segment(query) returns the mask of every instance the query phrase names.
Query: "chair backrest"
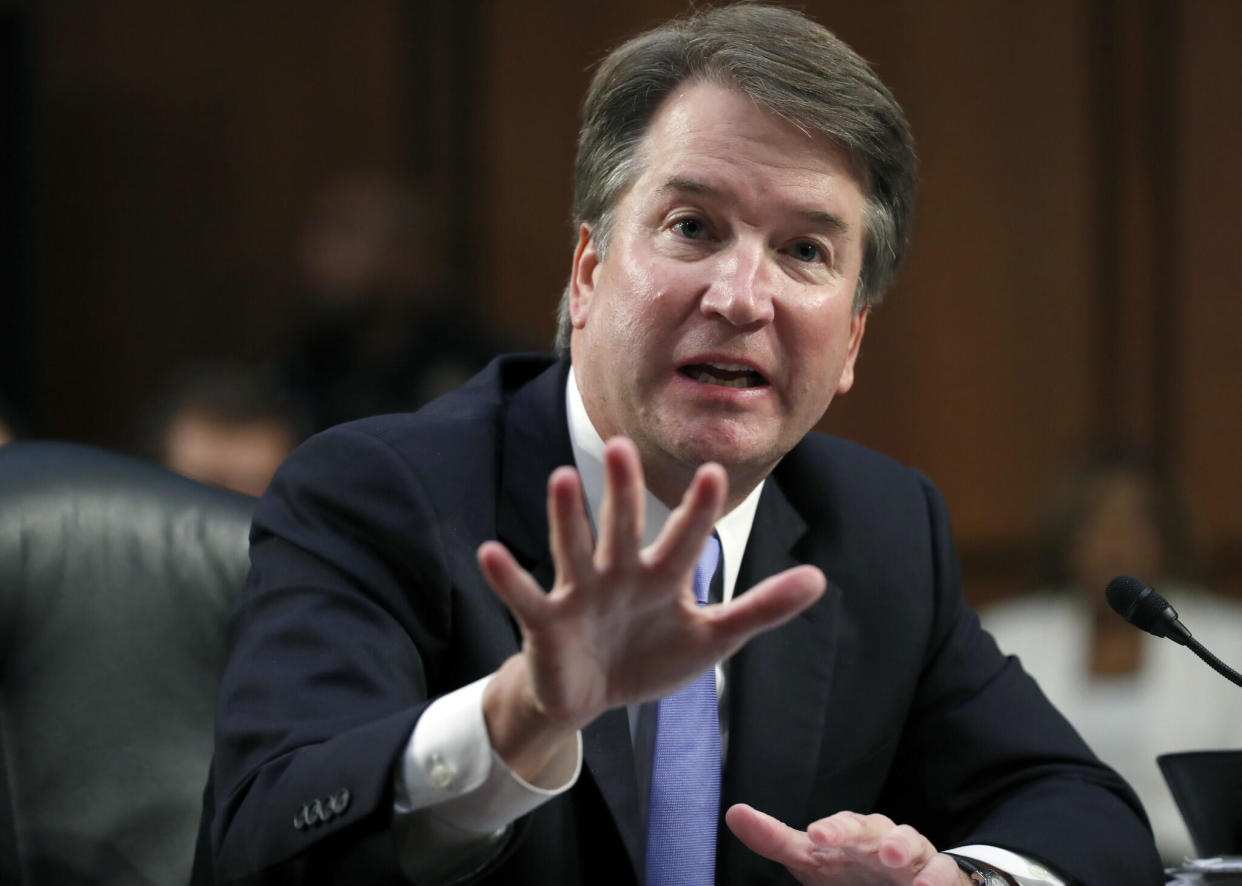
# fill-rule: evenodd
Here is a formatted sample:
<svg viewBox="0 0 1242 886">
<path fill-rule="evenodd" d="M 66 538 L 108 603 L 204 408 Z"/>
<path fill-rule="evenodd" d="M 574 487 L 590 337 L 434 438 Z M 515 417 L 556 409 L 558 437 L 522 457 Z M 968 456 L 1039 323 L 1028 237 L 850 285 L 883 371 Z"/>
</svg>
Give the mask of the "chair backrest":
<svg viewBox="0 0 1242 886">
<path fill-rule="evenodd" d="M 194 482 L 149 464 L 101 449 L 65 443 L 22 442 L 0 448 L 0 884 L 176 885 L 189 882 L 202 795 L 212 751 L 215 695 L 224 658 L 226 613 L 248 570 L 247 535 L 254 500 Z"/>
</svg>

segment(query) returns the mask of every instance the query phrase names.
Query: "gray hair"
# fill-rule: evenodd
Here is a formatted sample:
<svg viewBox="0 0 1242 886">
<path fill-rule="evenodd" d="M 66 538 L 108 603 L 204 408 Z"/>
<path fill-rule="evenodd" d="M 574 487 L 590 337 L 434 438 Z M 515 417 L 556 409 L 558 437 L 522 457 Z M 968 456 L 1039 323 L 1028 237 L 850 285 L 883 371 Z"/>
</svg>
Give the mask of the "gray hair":
<svg viewBox="0 0 1242 886">
<path fill-rule="evenodd" d="M 863 178 L 865 239 L 862 266 L 854 297 L 854 311 L 878 303 L 897 275 L 908 244 L 918 169 L 912 137 L 903 111 L 865 60 L 830 32 L 800 13 L 782 8 L 744 2 L 693 13 L 635 37 L 615 49 L 599 64 L 585 98 L 576 160 L 573 217 L 575 233 L 582 223 L 589 225 L 601 258 L 606 252 L 616 205 L 641 172 L 638 148 L 662 102 L 683 83 L 695 80 L 712 81 L 736 90 L 806 132 L 825 135 L 846 153 Z M 569 345 L 570 328 L 568 286 L 558 307 L 557 351 L 565 352 Z"/>
</svg>

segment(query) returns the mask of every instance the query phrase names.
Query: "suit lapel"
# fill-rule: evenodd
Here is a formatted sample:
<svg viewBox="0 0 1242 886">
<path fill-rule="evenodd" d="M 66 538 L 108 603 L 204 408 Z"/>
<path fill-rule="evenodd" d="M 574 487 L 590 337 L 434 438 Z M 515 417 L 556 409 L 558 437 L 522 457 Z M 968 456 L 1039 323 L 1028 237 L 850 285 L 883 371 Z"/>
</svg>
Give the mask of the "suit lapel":
<svg viewBox="0 0 1242 886">
<path fill-rule="evenodd" d="M 805 827 L 809 793 L 820 753 L 834 660 L 834 632 L 841 603 L 841 590 L 830 583 L 823 597 L 816 604 L 784 626 L 753 638 L 728 664 L 729 736 L 722 809 L 741 801 L 799 828 Z M 737 582 L 739 593 L 770 576 L 804 561 L 797 556 L 798 543 L 806 531 L 805 524 L 771 476 L 762 495 Z M 718 876 L 719 883 L 750 883 L 769 873 L 768 864 L 748 850 L 724 827 L 720 837 Z"/>
<path fill-rule="evenodd" d="M 545 589 L 551 588 L 555 575 L 548 543 L 546 479 L 556 467 L 573 462 L 564 397 L 569 362 L 563 360 L 514 393 L 505 415 L 501 457 L 501 480 L 497 514 L 497 536 Z M 643 845 L 633 750 L 625 708 L 607 712 L 583 729 L 584 758 L 587 769 L 602 795 L 637 873 L 643 869 Z"/>
</svg>

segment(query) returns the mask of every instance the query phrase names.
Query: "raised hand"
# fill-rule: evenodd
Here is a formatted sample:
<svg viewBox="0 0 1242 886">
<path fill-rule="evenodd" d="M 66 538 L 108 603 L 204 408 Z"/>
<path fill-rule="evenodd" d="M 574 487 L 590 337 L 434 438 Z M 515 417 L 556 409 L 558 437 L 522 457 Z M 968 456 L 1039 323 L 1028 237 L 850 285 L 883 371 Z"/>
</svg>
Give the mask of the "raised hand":
<svg viewBox="0 0 1242 886">
<path fill-rule="evenodd" d="M 844 811 L 812 823 L 806 832 L 798 831 L 746 804 L 732 806 L 726 813 L 726 823 L 737 837 L 753 851 L 784 865 L 799 882 L 808 886 L 955 886 L 969 886 L 970 880 L 951 857 L 941 853 L 922 835 L 908 825 L 898 825 L 883 815 L 865 815 Z"/>
<path fill-rule="evenodd" d="M 550 544 L 556 570 L 554 587 L 546 593 L 499 542 L 481 545 L 478 558 L 487 581 L 515 615 L 523 635 L 523 651 L 504 665 L 485 693 L 484 709 L 493 746 L 520 775 L 535 771 L 551 756 L 548 744 L 577 730 L 610 708 L 665 696 L 738 649 L 754 634 L 782 623 L 812 604 L 822 592 L 826 581 L 817 568 L 803 565 L 769 578 L 726 605 L 697 607 L 692 590 L 692 571 L 724 503 L 728 479 L 719 464 L 702 465 L 654 544 L 641 548 L 645 503 L 642 469 L 636 446 L 626 438 L 613 438 L 604 449 L 606 493 L 599 517 L 599 539 L 593 540 L 577 472 L 571 468 L 559 468 L 548 480 Z"/>
</svg>

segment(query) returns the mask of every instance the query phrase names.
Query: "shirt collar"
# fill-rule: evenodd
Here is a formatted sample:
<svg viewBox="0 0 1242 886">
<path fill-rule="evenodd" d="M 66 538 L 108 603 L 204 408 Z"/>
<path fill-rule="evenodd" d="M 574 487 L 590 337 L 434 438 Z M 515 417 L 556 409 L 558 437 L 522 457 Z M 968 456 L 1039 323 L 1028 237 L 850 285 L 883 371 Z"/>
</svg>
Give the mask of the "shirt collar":
<svg viewBox="0 0 1242 886">
<path fill-rule="evenodd" d="M 574 459 L 585 492 L 588 514 L 593 528 L 597 526 L 596 516 L 602 504 L 605 486 L 603 463 L 604 442 L 589 419 L 571 365 L 566 386 L 566 400 L 569 430 Z M 752 528 L 759 499 L 765 481 L 761 481 L 741 503 L 720 518 L 714 527 L 721 541 L 723 564 L 723 600 L 728 601 L 733 596 L 742 557 Z M 658 535 L 670 515 L 669 508 L 647 490 L 643 546 L 650 545 Z"/>
</svg>

